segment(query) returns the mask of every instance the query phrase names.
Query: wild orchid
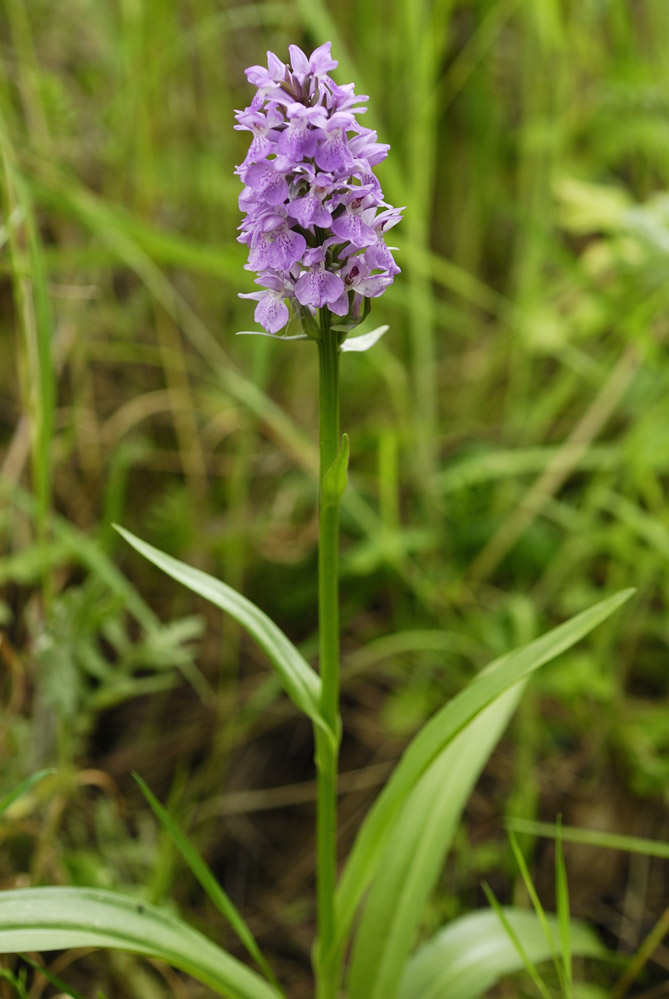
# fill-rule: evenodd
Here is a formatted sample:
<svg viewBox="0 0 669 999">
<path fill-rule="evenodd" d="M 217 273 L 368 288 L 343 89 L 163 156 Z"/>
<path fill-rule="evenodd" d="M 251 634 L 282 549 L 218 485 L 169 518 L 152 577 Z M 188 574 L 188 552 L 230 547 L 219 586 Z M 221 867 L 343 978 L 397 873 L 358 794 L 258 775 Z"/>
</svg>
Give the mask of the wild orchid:
<svg viewBox="0 0 669 999">
<path fill-rule="evenodd" d="M 317 309 L 325 309 L 327 323 L 344 336 L 366 317 L 370 299 L 380 296 L 400 271 L 384 236 L 401 219 L 403 212 L 388 205 L 373 170 L 387 155 L 390 146 L 377 141 L 377 133 L 359 123 L 367 97 L 356 95 L 352 84 L 340 86 L 328 75 L 338 64 L 331 56 L 329 42 L 318 47 L 308 58 L 298 46 L 290 45 L 290 64 L 283 64 L 273 52 L 267 52 L 268 67 L 252 66 L 245 73 L 257 90 L 248 108 L 237 112 L 235 129 L 249 131 L 253 136 L 247 156 L 236 170 L 244 186 L 238 202 L 245 215 L 238 240 L 250 248 L 246 269 L 257 272 L 256 282 L 263 290 L 240 295 L 257 301 L 254 317 L 267 333 L 276 335 L 287 326 L 293 311 L 303 336 L 317 338 L 320 325 L 315 319 Z"/>
</svg>

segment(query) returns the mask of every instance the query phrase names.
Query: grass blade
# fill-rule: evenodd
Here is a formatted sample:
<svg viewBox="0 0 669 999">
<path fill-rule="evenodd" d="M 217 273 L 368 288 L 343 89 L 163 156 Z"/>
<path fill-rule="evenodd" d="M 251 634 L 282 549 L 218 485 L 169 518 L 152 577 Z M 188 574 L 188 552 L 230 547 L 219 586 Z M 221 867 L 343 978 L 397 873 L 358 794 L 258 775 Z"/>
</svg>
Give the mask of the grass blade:
<svg viewBox="0 0 669 999">
<path fill-rule="evenodd" d="M 39 964 L 26 955 L 22 955 L 22 960 L 32 967 L 37 973 L 45 978 L 49 983 L 57 988 L 60 994 L 71 997 L 69 999 L 89 999 L 52 973 L 49 969 Z"/>
<path fill-rule="evenodd" d="M 258 945 L 243 918 L 206 863 L 198 853 L 169 813 L 156 797 L 143 779 L 138 774 L 133 773 L 134 778 L 154 812 L 171 837 L 175 845 L 209 898 L 230 924 L 254 961 L 255 960 L 272 985 L 279 989 L 278 982 L 269 965 L 259 949 Z"/>
<path fill-rule="evenodd" d="M 2 815 L 14 802 L 47 776 L 56 772 L 53 768 L 39 771 L 20 782 L 16 787 L 6 794 L 0 800 L 0 815 Z"/>
<path fill-rule="evenodd" d="M 562 845 L 561 828 L 561 822 L 558 821 L 556 845 L 555 870 L 556 890 L 556 902 L 565 991 L 569 999 L 573 996 L 573 979 L 570 934 L 570 913 L 568 885 Z"/>
<path fill-rule="evenodd" d="M 520 872 L 538 921 L 544 932 L 557 973 L 560 975 L 561 969 L 553 935 L 548 924 L 548 920 L 538 895 L 520 847 L 514 834 L 510 832 L 509 837 L 515 860 Z"/>
<path fill-rule="evenodd" d="M 562 826 L 560 832 L 562 842 L 572 842 L 595 847 L 620 850 L 669 860 L 669 843 L 633 836 L 566 826 Z M 508 828 L 520 833 L 556 839 L 558 834 L 555 825 L 521 818 L 510 818 L 505 821 Z"/>
<path fill-rule="evenodd" d="M 534 983 L 543 999 L 551 999 L 551 993 L 527 953 L 519 936 L 506 918 L 503 910 L 488 885 L 484 883 L 483 887 L 488 901 L 519 956 L 523 966 Z"/>
<path fill-rule="evenodd" d="M 33 485 L 37 503 L 37 523 L 40 536 L 45 537 L 52 490 L 52 442 L 54 427 L 55 383 L 52 355 L 53 323 L 42 245 L 28 186 L 19 168 L 4 118 L 0 113 L 0 149 L 5 185 L 7 218 L 17 211 L 21 220 L 21 226 L 8 225 L 8 241 L 18 321 L 23 336 L 26 365 L 24 376 L 28 412 L 31 420 L 31 441 Z"/>
</svg>

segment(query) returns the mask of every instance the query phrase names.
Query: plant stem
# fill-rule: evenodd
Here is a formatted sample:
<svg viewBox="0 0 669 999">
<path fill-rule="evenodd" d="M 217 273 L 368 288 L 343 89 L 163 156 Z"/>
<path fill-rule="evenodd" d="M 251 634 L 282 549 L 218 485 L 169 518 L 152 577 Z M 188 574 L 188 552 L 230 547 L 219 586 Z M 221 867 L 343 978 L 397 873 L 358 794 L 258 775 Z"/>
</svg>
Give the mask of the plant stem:
<svg viewBox="0 0 669 999">
<path fill-rule="evenodd" d="M 323 485 L 326 474 L 336 457 L 340 446 L 339 409 L 339 346 L 337 334 L 330 329 L 329 312 L 323 307 L 320 312 L 319 367 L 319 446 L 320 456 L 318 590 L 319 628 L 319 652 L 321 683 L 321 705 L 324 718 L 333 732 L 339 732 L 339 611 L 338 585 L 339 504 L 323 501 Z M 316 735 L 317 796 L 317 910 L 318 952 L 321 956 L 327 951 L 334 934 L 334 893 L 336 873 L 336 806 L 338 746 L 317 730 Z M 317 999 L 335 999 L 337 985 L 316 961 Z"/>
</svg>

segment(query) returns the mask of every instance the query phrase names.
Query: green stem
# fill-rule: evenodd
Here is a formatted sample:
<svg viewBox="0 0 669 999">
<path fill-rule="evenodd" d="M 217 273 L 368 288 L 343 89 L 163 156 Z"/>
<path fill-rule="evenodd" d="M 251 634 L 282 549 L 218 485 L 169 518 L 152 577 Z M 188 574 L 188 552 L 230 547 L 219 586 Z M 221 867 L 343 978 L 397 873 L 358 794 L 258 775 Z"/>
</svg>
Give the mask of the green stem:
<svg viewBox="0 0 669 999">
<path fill-rule="evenodd" d="M 323 715 L 332 731 L 339 732 L 339 611 L 338 586 L 339 504 L 323 501 L 323 485 L 326 474 L 337 456 L 340 445 L 339 410 L 339 346 L 337 334 L 330 328 L 329 313 L 324 307 L 320 312 L 319 365 L 319 437 L 320 459 L 318 595 L 319 619 L 319 655 L 322 690 L 321 703 Z M 336 826 L 338 746 L 317 730 L 316 735 L 317 796 L 317 908 L 318 952 L 321 956 L 327 951 L 334 935 L 334 894 L 336 874 Z M 317 986 L 317 999 L 335 999 L 337 986 L 318 961 L 316 966 Z"/>
</svg>

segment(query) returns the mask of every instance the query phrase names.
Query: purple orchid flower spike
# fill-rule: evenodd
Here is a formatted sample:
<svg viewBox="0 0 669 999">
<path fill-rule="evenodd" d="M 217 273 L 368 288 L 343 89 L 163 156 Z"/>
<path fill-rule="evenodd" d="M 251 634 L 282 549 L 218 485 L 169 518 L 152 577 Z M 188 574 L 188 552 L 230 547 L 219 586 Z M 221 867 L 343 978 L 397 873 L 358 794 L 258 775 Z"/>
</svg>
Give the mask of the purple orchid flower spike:
<svg viewBox="0 0 669 999">
<path fill-rule="evenodd" d="M 267 334 L 275 335 L 286 329 L 292 313 L 299 320 L 300 338 L 319 337 L 318 310 L 327 311 L 329 324 L 342 340 L 367 316 L 371 299 L 380 296 L 399 271 L 383 233 L 400 219 L 402 210 L 389 207 L 372 169 L 387 156 L 389 145 L 379 142 L 376 132 L 359 124 L 358 115 L 365 111 L 366 97 L 355 94 L 354 84 L 337 85 L 328 74 L 337 66 L 327 41 L 308 56 L 299 46 L 290 45 L 290 63 L 283 63 L 273 52 L 267 52 L 267 67 L 253 65 L 245 73 L 257 91 L 249 107 L 236 113 L 236 129 L 250 131 L 252 138 L 248 153 L 236 171 L 244 186 L 239 201 L 244 217 L 238 238 L 250 250 L 246 268 L 257 273 L 256 283 L 264 289 L 240 296 L 256 300 L 255 318 Z"/>
</svg>

